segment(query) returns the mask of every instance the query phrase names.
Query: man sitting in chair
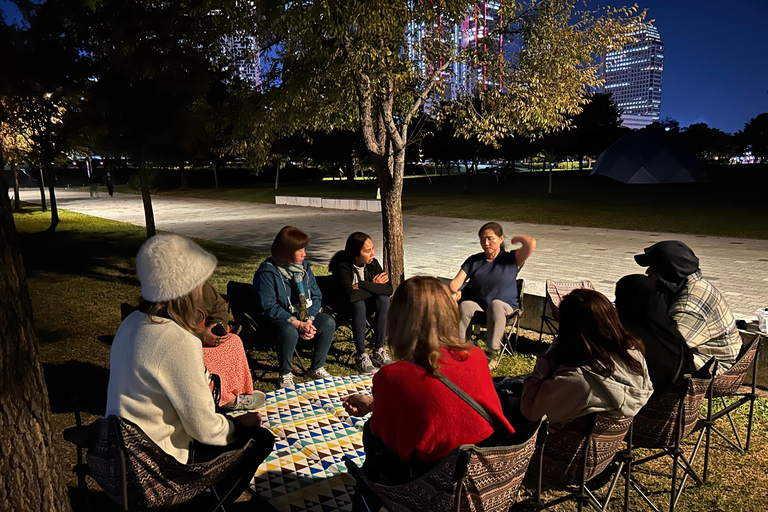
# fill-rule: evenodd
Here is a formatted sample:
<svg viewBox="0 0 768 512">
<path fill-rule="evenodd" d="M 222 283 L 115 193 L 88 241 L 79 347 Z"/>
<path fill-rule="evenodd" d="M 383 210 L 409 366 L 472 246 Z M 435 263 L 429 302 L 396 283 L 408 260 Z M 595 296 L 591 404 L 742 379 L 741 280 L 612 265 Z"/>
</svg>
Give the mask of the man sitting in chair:
<svg viewBox="0 0 768 512">
<path fill-rule="evenodd" d="M 644 249 L 644 254 L 636 255 L 635 260 L 639 265 L 648 267 L 646 272 L 654 281 L 657 289 L 663 296 L 667 303 L 668 313 L 675 321 L 680 332 L 693 352 L 694 363 L 698 370 L 713 356 L 719 361 L 718 374 L 727 371 L 737 359 L 742 345 L 741 338 L 736 327 L 734 317 L 727 303 L 721 294 L 710 282 L 703 278 L 699 266 L 699 260 L 688 246 L 678 241 L 662 241 Z"/>
</svg>

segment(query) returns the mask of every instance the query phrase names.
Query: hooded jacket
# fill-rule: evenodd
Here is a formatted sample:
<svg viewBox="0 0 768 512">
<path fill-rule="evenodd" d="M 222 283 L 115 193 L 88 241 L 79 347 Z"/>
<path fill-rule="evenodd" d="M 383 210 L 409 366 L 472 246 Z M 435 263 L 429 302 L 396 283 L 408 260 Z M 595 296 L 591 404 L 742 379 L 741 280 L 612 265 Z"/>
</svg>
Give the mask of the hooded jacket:
<svg viewBox="0 0 768 512">
<path fill-rule="evenodd" d="M 632 417 L 647 403 L 653 392 L 653 388 L 644 358 L 637 350 L 631 350 L 630 354 L 642 362 L 643 376 L 632 372 L 619 357 L 614 357 L 615 369 L 612 376 L 605 377 L 595 372 L 588 366 L 577 367 L 556 365 L 547 354 L 539 356 L 534 371 L 525 378 L 521 403 L 521 411 L 526 418 L 532 421 L 537 421 L 546 415 L 547 419 L 554 428 L 591 413 L 604 412 L 618 416 Z"/>
<path fill-rule="evenodd" d="M 263 315 L 274 321 L 284 321 L 293 322 L 296 318 L 295 307 L 299 302 L 299 298 L 292 286 L 291 282 L 283 277 L 277 267 L 277 262 L 270 256 L 258 268 L 253 278 L 254 294 L 254 314 Z M 303 282 L 307 293 L 307 299 L 313 302 L 307 309 L 307 317 L 312 320 L 320 312 L 322 296 L 309 262 L 305 260 L 302 264 L 305 271 Z"/>
</svg>

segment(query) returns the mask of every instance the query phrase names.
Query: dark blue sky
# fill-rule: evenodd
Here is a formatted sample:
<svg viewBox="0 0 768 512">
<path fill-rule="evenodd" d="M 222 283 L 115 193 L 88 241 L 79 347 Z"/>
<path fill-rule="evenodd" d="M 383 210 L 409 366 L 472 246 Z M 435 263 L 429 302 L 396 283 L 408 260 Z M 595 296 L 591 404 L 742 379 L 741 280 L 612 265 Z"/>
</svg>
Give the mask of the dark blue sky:
<svg viewBox="0 0 768 512">
<path fill-rule="evenodd" d="M 728 2 L 709 0 L 636 0 L 641 8 L 648 8 L 648 19 L 654 19 L 665 46 L 665 64 L 663 78 L 661 116 L 677 119 L 682 127 L 702 121 L 727 132 L 737 132 L 751 118 L 768 111 L 768 0 L 732 0 Z"/>
<path fill-rule="evenodd" d="M 654 19 L 665 46 L 665 65 L 662 90 L 662 116 L 677 119 L 682 127 L 702 121 L 727 132 L 737 132 L 751 118 L 768 111 L 768 0 L 731 0 L 727 2 L 711 0 L 636 0 L 641 8 L 648 8 L 648 19 Z M 9 8 L 8 0 L 0 0 L 0 11 Z M 621 5 L 621 1 L 613 1 L 612 5 Z"/>
</svg>

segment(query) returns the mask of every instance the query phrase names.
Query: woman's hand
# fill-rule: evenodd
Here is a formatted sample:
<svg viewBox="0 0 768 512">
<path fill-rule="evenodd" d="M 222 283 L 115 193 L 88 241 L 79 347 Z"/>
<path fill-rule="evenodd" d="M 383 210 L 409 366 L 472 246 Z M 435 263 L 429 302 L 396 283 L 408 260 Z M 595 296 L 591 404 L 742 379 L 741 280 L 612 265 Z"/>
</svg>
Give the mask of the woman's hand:
<svg viewBox="0 0 768 512">
<path fill-rule="evenodd" d="M 263 419 L 260 413 L 256 412 L 253 412 L 238 416 L 233 419 L 238 422 L 245 427 L 252 428 L 261 427 Z"/>
<path fill-rule="evenodd" d="M 215 347 L 219 345 L 223 342 L 223 337 L 213 334 L 212 330 L 214 326 L 219 324 L 214 324 L 212 325 L 206 326 L 203 335 L 203 345 L 207 347 Z"/>
<path fill-rule="evenodd" d="M 373 410 L 373 396 L 366 396 L 358 394 L 354 394 L 347 397 L 342 403 L 345 410 L 350 416 L 362 417 L 369 413 Z"/>
<path fill-rule="evenodd" d="M 457 292 L 452 292 L 452 296 L 455 301 L 458 302 L 460 301 L 461 297 L 461 291 L 455 291 Z"/>
<path fill-rule="evenodd" d="M 377 284 L 385 284 L 389 282 L 389 278 L 387 274 L 383 272 L 373 277 L 373 282 Z"/>
<path fill-rule="evenodd" d="M 308 320 L 304 322 L 300 321 L 298 327 L 299 333 L 302 339 L 307 340 L 311 340 L 315 335 L 317 331 L 316 327 L 313 324 L 311 320 Z"/>
</svg>

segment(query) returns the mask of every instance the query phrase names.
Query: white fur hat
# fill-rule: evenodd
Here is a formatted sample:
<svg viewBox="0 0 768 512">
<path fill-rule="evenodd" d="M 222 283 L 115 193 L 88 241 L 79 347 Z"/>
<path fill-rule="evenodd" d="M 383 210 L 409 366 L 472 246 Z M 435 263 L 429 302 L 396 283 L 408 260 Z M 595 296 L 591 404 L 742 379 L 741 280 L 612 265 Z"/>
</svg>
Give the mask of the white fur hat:
<svg viewBox="0 0 768 512">
<path fill-rule="evenodd" d="M 137 255 L 136 266 L 138 276 L 141 283 L 141 293 L 143 298 L 151 302 L 163 302 L 185 296 L 207 280 L 212 274 L 217 264 L 217 258 L 203 249 L 189 238 L 174 234 L 158 234 L 146 241 L 141 247 Z"/>
</svg>

